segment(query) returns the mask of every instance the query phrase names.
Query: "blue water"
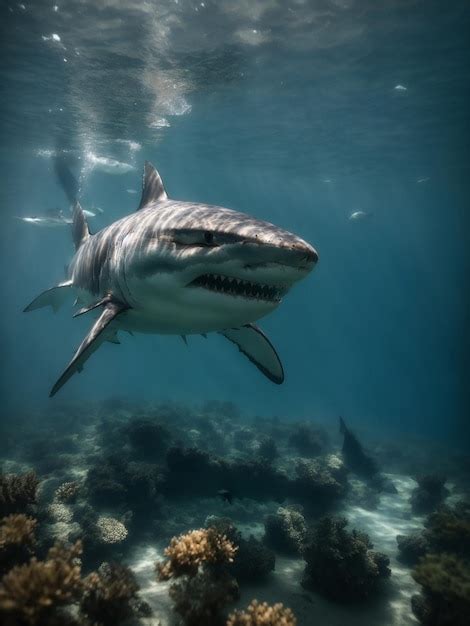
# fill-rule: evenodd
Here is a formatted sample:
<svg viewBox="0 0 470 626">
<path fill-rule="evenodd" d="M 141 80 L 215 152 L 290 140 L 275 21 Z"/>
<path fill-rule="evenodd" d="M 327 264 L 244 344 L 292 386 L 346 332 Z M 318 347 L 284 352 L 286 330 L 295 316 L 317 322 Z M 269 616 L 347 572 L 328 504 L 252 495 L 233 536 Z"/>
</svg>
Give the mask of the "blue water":
<svg viewBox="0 0 470 626">
<path fill-rule="evenodd" d="M 2 2 L 0 198 L 2 216 L 0 282 L 2 289 L 2 412 L 12 414 L 71 400 L 105 399 L 117 395 L 137 400 L 176 400 L 193 406 L 212 398 L 235 401 L 248 414 L 311 418 L 333 424 L 341 413 L 354 424 L 392 437 L 428 436 L 464 445 L 468 442 L 468 332 L 469 62 L 468 35 L 470 19 L 467 2 L 407 1 L 233 2 L 58 2 Z M 15 220 L 13 216 L 38 214 L 56 206 L 68 210 L 66 198 L 55 179 L 51 155 L 59 141 L 85 162 L 89 153 L 130 163 L 136 169 L 116 177 L 94 168 L 82 178 L 82 206 L 99 206 L 105 213 L 89 221 L 93 232 L 136 209 L 140 191 L 141 169 L 146 158 L 158 167 L 171 197 L 223 205 L 275 223 L 312 242 L 321 257 L 316 269 L 289 294 L 280 308 L 261 323 L 282 357 L 287 379 L 279 388 L 269 382 L 222 337 L 190 338 L 187 348 L 179 337 L 124 336 L 121 346 L 104 345 L 56 398 L 48 400 L 48 391 L 86 332 L 90 320 L 72 319 L 70 306 L 53 315 L 49 308 L 26 315 L 20 311 L 37 293 L 61 280 L 73 250 L 68 228 L 43 229 Z M 348 216 L 359 209 L 369 214 L 365 220 L 351 221 Z"/>
</svg>

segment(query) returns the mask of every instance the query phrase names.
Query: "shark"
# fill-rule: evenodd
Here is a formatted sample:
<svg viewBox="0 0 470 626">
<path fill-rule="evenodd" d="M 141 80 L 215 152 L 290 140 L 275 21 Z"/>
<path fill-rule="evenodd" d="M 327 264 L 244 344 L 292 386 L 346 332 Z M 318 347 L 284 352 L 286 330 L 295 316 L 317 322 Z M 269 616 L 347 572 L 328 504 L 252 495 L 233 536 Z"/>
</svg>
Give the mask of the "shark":
<svg viewBox="0 0 470 626">
<path fill-rule="evenodd" d="M 73 316 L 93 315 L 91 328 L 51 390 L 49 396 L 54 396 L 74 374 L 82 371 L 85 363 L 104 342 L 119 343 L 118 332 L 182 335 L 185 342 L 188 335 L 218 333 L 232 343 L 272 382 L 280 385 L 284 380 L 284 369 L 275 348 L 256 322 L 276 309 L 293 285 L 308 275 L 319 260 L 316 250 L 303 239 L 275 225 L 231 209 L 205 204 L 169 199 L 160 174 L 151 163 L 145 161 L 141 199 L 137 211 L 118 220 L 94 234 L 90 233 L 85 214 L 79 202 L 75 202 L 72 217 L 72 235 L 76 251 L 68 267 L 67 280 L 41 293 L 23 310 L 27 312 L 49 306 L 56 312 L 73 294 L 78 308 Z"/>
</svg>

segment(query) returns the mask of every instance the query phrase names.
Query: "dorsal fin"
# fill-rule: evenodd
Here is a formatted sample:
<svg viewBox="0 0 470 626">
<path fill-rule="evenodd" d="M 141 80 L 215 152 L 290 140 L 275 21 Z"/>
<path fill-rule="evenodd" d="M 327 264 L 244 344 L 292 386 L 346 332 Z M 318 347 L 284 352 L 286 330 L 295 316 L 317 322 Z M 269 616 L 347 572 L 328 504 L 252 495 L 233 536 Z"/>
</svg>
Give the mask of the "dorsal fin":
<svg viewBox="0 0 470 626">
<path fill-rule="evenodd" d="M 79 202 L 76 201 L 74 206 L 73 213 L 72 234 L 76 251 L 90 235 L 90 233 L 86 219 L 82 208 Z"/>
<path fill-rule="evenodd" d="M 146 161 L 144 166 L 142 192 L 141 200 L 137 210 L 141 209 L 153 202 L 161 201 L 167 199 L 167 195 L 161 178 L 155 167 L 150 162 Z"/>
</svg>

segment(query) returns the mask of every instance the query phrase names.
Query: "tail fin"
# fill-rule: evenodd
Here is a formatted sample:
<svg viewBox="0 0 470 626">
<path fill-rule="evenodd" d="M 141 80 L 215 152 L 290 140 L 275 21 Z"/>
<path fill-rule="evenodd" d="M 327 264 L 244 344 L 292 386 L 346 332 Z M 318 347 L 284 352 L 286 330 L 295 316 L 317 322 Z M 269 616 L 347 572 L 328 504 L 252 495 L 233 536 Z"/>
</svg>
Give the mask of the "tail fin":
<svg viewBox="0 0 470 626">
<path fill-rule="evenodd" d="M 344 435 L 346 433 L 347 429 L 346 425 L 342 417 L 340 415 L 339 419 L 340 427 L 340 433 Z"/>
<path fill-rule="evenodd" d="M 86 219 L 82 208 L 79 202 L 77 200 L 74 206 L 73 213 L 72 234 L 75 247 L 76 251 L 90 236 L 90 233 Z"/>
</svg>

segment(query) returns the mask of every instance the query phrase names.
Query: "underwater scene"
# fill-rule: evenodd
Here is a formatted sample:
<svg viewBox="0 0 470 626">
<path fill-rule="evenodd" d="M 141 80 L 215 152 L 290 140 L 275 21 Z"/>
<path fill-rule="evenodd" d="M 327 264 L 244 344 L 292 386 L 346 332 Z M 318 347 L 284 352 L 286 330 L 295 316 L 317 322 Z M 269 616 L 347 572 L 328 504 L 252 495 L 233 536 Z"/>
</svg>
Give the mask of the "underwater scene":
<svg viewBox="0 0 470 626">
<path fill-rule="evenodd" d="M 467 626 L 470 622 L 470 251 L 470 4 L 462 0 L 115 0 L 5 0 L 0 3 L 1 56 L 0 143 L 0 283 L 2 287 L 0 405 L 0 625 L 6 626 Z"/>
</svg>

